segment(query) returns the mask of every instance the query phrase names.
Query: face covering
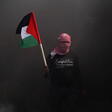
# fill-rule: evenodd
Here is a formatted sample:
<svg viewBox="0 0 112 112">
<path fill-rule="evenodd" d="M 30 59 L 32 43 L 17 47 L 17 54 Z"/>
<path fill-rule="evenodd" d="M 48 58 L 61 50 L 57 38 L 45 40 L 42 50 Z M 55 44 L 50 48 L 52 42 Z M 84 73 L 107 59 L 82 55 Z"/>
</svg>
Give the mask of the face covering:
<svg viewBox="0 0 112 112">
<path fill-rule="evenodd" d="M 60 55 L 64 55 L 68 53 L 70 48 L 71 43 L 71 39 L 70 35 L 69 35 L 66 33 L 62 33 L 58 38 L 58 45 L 54 48 L 52 52 Z"/>
</svg>

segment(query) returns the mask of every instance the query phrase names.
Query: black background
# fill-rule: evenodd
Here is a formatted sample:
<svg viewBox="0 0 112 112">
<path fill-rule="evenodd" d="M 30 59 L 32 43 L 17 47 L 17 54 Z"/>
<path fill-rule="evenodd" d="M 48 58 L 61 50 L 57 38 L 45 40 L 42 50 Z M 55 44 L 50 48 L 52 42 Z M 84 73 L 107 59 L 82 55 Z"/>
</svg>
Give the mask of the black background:
<svg viewBox="0 0 112 112">
<path fill-rule="evenodd" d="M 76 53 L 79 58 L 79 64 L 82 74 L 83 81 L 86 91 L 88 98 L 88 103 L 83 107 L 81 111 L 91 112 L 89 111 L 98 112 L 111 112 L 112 101 L 111 83 L 112 77 L 112 69 L 111 65 L 112 61 L 112 44 L 111 40 L 112 36 L 112 9 L 111 0 L 18 0 L 1 0 L 0 3 L 0 112 L 20 112 L 24 111 L 29 112 L 49 112 L 50 108 L 49 103 L 50 80 L 43 77 L 43 67 L 44 65 L 39 45 L 35 47 L 23 49 L 18 47 L 17 44 L 21 41 L 21 37 L 15 33 L 18 25 L 22 18 L 27 14 L 32 11 L 34 11 L 39 30 L 40 36 L 42 41 L 46 56 L 50 53 L 57 43 L 57 38 L 61 33 L 65 32 L 71 35 L 72 39 L 72 43 L 71 50 Z"/>
</svg>

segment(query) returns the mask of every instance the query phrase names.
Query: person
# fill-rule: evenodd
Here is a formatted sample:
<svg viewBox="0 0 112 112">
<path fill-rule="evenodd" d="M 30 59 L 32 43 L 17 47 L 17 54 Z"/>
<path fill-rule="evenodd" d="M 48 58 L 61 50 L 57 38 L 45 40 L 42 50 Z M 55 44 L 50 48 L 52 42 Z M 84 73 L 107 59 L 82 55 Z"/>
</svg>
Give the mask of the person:
<svg viewBox="0 0 112 112">
<path fill-rule="evenodd" d="M 71 37 L 70 35 L 66 33 L 62 33 L 58 38 L 58 44 L 48 56 L 47 58 L 47 62 L 48 66 L 45 67 L 45 76 L 48 77 L 48 74 L 51 79 L 51 102 L 52 112 L 62 112 L 63 107 L 64 103 L 62 102 L 65 102 L 66 111 L 69 112 L 74 112 L 75 108 L 76 109 L 79 99 L 80 95 L 82 91 L 82 84 L 80 75 L 80 71 L 78 63 L 78 57 L 70 50 L 71 42 Z M 49 75 L 48 73 L 49 71 Z"/>
</svg>

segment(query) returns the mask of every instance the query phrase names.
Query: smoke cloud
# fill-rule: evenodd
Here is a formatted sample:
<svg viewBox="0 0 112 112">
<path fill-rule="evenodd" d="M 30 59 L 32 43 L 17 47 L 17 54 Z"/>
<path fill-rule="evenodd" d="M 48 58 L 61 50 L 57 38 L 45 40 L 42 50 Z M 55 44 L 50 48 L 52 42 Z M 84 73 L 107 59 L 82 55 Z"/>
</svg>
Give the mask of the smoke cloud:
<svg viewBox="0 0 112 112">
<path fill-rule="evenodd" d="M 61 34 L 59 33 L 65 32 L 71 35 L 72 39 L 72 43 L 71 50 L 76 53 L 79 58 L 79 63 L 85 88 L 89 97 L 90 101 L 109 102 L 107 103 L 109 106 L 112 98 L 111 86 L 112 82 L 111 83 L 112 78 L 111 74 L 112 74 L 111 66 L 112 60 L 112 48 L 111 39 L 112 35 L 111 33 L 112 19 L 112 15 L 111 17 L 112 11 L 111 0 L 58 0 L 60 1 L 52 0 L 18 0 L 20 1 L 12 0 L 9 1 L 5 0 L 1 0 L 0 3 L 0 55 L 0 92 L 1 90 L 0 96 L 0 100 L 1 104 L 0 108 L 0 112 L 4 112 L 35 111 L 45 111 L 50 110 L 49 98 L 50 86 L 50 79 L 44 79 L 43 74 L 43 68 L 44 64 L 39 46 L 25 49 L 20 49 L 17 45 L 21 40 L 20 35 L 15 34 L 17 26 L 23 17 L 30 12 L 34 11 L 40 34 L 43 45 L 45 52 L 46 57 L 52 50 L 57 44 L 57 37 Z M 9 102 L 7 106 L 7 102 Z"/>
</svg>

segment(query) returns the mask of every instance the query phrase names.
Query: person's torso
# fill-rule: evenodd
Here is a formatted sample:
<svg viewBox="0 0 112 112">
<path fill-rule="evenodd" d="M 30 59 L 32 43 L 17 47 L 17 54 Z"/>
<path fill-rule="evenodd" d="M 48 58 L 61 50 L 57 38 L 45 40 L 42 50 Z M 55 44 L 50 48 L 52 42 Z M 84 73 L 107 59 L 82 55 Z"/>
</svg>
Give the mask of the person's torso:
<svg viewBox="0 0 112 112">
<path fill-rule="evenodd" d="M 74 84 L 75 78 L 75 57 L 70 51 L 68 54 L 64 55 L 60 55 L 56 54 L 51 60 L 50 64 L 50 68 L 51 80 L 52 84 L 58 86 L 58 85 L 61 86 L 72 86 Z"/>
</svg>

